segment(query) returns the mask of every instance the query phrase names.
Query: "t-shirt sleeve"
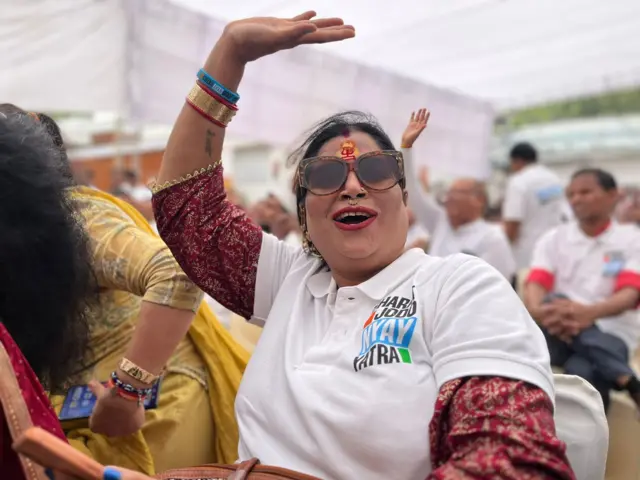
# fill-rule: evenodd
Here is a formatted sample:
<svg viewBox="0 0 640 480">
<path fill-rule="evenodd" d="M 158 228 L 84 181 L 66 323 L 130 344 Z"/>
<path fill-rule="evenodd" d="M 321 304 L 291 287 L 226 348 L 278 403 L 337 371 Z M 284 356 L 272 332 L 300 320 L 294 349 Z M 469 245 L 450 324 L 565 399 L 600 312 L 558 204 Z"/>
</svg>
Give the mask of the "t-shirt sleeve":
<svg viewBox="0 0 640 480">
<path fill-rule="evenodd" d="M 640 291 L 640 234 L 634 237 L 634 241 L 630 242 L 626 261 L 623 268 L 617 276 L 615 286 L 615 291 L 629 287 L 634 288 Z"/>
<path fill-rule="evenodd" d="M 520 222 L 524 220 L 525 214 L 525 192 L 516 180 L 512 179 L 508 182 L 502 209 L 502 216 L 505 221 L 516 221 Z"/>
<path fill-rule="evenodd" d="M 557 267 L 556 258 L 554 247 L 556 243 L 555 239 L 558 233 L 557 230 L 552 230 L 544 235 L 537 241 L 535 246 L 528 276 L 525 283 L 536 283 L 542 286 L 548 292 L 552 291 L 554 286 Z"/>
<path fill-rule="evenodd" d="M 544 336 L 509 283 L 495 270 L 480 259 L 454 255 L 449 261 L 458 263 L 450 268 L 449 273 L 442 273 L 444 278 L 434 280 L 441 283 L 433 321 L 425 323 L 425 334 L 433 355 L 433 364 L 437 388 L 454 379 L 476 376 L 498 376 L 524 381 L 541 388 L 550 398 L 554 399 L 554 388 L 549 356 Z M 433 292 L 424 291 L 424 295 L 432 296 Z"/>
<path fill-rule="evenodd" d="M 262 242 L 257 270 L 253 316 L 250 322 L 263 325 L 267 318 L 277 294 L 283 282 L 295 261 L 305 254 L 302 248 L 277 239 L 274 235 L 263 233 Z"/>
</svg>

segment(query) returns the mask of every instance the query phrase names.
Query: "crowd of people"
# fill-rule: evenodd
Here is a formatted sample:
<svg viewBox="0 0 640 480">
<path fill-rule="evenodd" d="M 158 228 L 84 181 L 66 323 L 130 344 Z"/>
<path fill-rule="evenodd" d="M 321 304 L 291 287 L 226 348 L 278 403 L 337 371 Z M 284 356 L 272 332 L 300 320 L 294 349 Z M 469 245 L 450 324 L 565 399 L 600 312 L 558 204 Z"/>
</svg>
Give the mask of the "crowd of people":
<svg viewBox="0 0 640 480">
<path fill-rule="evenodd" d="M 105 466 L 104 479 L 142 480 L 175 468 L 170 478 L 180 479 L 180 468 L 258 459 L 263 463 L 324 479 L 489 479 L 603 479 L 607 451 L 606 411 L 611 390 L 624 390 L 640 409 L 640 382 L 630 363 L 640 341 L 640 236 L 634 203 L 620 207 L 620 192 L 611 173 L 595 168 L 576 171 L 567 185 L 539 161 L 532 145 L 518 143 L 510 152 L 511 171 L 500 215 L 490 214 L 485 184 L 474 178 L 457 178 L 440 199 L 430 191 L 428 170 L 418 175 L 412 148 L 428 131 L 429 111 L 422 108 L 411 114 L 398 147 L 370 115 L 350 110 L 320 121 L 291 156 L 296 212 L 274 194 L 253 205 L 243 205 L 240 194 L 226 184 L 220 160 L 227 126 L 238 111 L 238 91 L 246 64 L 286 48 L 349 39 L 356 33 L 339 19 L 317 19 L 311 11 L 292 19 L 252 18 L 229 24 L 200 71 L 171 134 L 155 186 L 141 189 L 135 174 L 124 172 L 108 193 L 74 181 L 60 131 L 50 116 L 0 104 L 0 362 L 3 419 L 0 435 L 0 473 L 10 479 L 69 478 L 66 471 L 44 472 L 30 457 L 14 454 L 11 443 L 28 427 L 37 426 Z M 234 340 L 207 303 L 209 298 L 220 308 L 265 327 L 251 358 Z M 93 413 L 71 422 L 63 415 L 94 395 Z M 87 397 L 69 397 L 72 385 L 88 385 Z M 625 209 L 620 222 L 613 219 L 616 209 Z"/>
</svg>

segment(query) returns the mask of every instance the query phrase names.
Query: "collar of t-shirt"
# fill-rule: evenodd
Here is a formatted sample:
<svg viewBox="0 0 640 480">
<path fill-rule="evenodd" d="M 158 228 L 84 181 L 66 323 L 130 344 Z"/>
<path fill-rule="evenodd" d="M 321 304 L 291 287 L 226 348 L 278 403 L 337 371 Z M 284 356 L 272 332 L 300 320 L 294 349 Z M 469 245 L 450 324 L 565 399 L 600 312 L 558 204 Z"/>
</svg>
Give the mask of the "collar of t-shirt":
<svg viewBox="0 0 640 480">
<path fill-rule="evenodd" d="M 418 249 L 413 249 L 405 252 L 397 259 L 392 263 L 373 277 L 366 281 L 356 286 L 356 288 L 370 298 L 377 301 L 382 300 L 392 286 L 397 284 L 399 279 L 405 278 L 407 274 L 406 272 L 424 257 L 424 253 Z M 320 298 L 325 296 L 329 296 L 329 303 L 333 303 L 338 289 L 330 270 L 324 269 L 311 276 L 307 282 L 307 287 L 312 295 L 316 298 Z"/>
<path fill-rule="evenodd" d="M 588 235 L 582 230 L 577 222 L 574 222 L 573 227 L 569 230 L 568 237 L 568 241 L 573 244 L 581 244 L 594 242 L 601 243 L 606 242 L 617 229 L 618 224 L 610 220 L 598 234 L 593 236 Z"/>
</svg>

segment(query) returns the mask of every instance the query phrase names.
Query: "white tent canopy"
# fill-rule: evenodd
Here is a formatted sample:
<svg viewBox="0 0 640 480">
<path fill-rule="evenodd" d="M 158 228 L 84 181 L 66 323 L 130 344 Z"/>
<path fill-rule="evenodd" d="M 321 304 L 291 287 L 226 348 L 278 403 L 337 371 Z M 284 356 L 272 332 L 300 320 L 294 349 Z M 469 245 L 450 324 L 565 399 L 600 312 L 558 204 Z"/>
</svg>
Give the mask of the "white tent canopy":
<svg viewBox="0 0 640 480">
<path fill-rule="evenodd" d="M 640 85 L 640 0 L 348 0 L 246 0 L 231 2 L 224 0 L 173 0 L 178 3 L 228 20 L 258 15 L 289 16 L 314 9 L 322 16 L 340 16 L 357 28 L 357 38 L 352 41 L 326 46 L 327 50 L 351 59 L 402 74 L 426 83 L 453 89 L 488 101 L 498 109 L 509 108 Z"/>
<path fill-rule="evenodd" d="M 485 178 L 489 172 L 487 154 L 494 109 L 625 86 L 640 84 L 639 0 L 565 0 L 556 3 L 549 0 L 423 0 L 394 0 L 306 1 L 246 0 L 235 2 L 206 0 L 3 0 L 0 12 L 0 56 L 4 64 L 0 80 L 0 100 L 39 110 L 111 110 L 142 122 L 172 123 L 196 72 L 228 20 L 249 15 L 292 15 L 314 7 L 324 16 L 341 16 L 357 26 L 358 38 L 338 44 L 294 49 L 251 64 L 241 87 L 240 113 L 229 132 L 244 139 L 286 146 L 318 119 L 342 109 L 362 109 L 374 113 L 397 142 L 410 111 L 424 105 L 433 112 L 426 141 L 420 142 L 419 161 L 434 164 L 447 173 Z"/>
</svg>

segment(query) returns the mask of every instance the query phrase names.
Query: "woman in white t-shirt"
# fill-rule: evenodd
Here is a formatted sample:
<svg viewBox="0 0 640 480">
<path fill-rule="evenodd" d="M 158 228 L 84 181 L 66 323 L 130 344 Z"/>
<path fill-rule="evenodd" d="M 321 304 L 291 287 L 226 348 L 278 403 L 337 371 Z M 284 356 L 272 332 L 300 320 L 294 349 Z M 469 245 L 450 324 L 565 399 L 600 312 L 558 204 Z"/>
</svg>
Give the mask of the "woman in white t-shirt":
<svg viewBox="0 0 640 480">
<path fill-rule="evenodd" d="M 220 158 L 226 123 L 233 107 L 216 98 L 209 119 L 195 94 L 190 96 L 177 121 L 167 147 L 153 201 L 159 231 L 188 275 L 218 302 L 246 318 L 265 325 L 236 399 L 240 460 L 257 457 L 264 463 L 285 467 L 327 479 L 426 478 L 574 478 L 563 444 L 555 435 L 552 376 L 544 337 L 506 280 L 482 260 L 462 255 L 436 259 L 417 249 L 403 252 L 408 226 L 403 158 L 373 118 L 357 112 L 340 113 L 320 123 L 293 156 L 299 161 L 296 182 L 298 215 L 304 247 L 291 246 L 266 233 L 226 200 Z M 229 23 L 203 68 L 232 97 L 239 84 L 247 62 L 304 43 L 324 43 L 352 37 L 355 31 L 336 18 L 310 22 L 313 11 L 292 19 L 256 18 Z"/>
</svg>

